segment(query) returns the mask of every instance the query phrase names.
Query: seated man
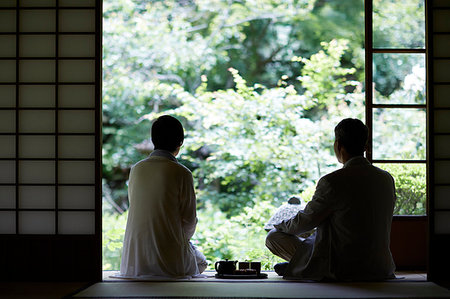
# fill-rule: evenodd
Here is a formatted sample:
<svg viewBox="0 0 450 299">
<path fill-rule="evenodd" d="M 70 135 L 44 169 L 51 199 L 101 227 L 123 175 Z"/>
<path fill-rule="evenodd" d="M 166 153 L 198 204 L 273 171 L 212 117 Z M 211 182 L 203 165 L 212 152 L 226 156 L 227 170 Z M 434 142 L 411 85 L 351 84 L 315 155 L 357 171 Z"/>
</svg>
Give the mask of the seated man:
<svg viewBox="0 0 450 299">
<path fill-rule="evenodd" d="M 289 262 L 275 265 L 275 271 L 286 278 L 312 280 L 361 280 L 368 281 L 394 278 L 395 267 L 390 250 L 390 231 L 394 205 L 396 198 L 393 178 L 389 173 L 371 165 L 363 155 L 366 149 L 368 129 L 359 119 L 344 119 L 336 126 L 334 149 L 338 161 L 344 164 L 343 168 L 322 177 L 318 182 L 314 196 L 304 209 L 291 219 L 283 221 L 267 234 L 266 246 L 276 255 Z M 297 236 L 316 227 L 316 232 L 310 237 L 303 239 Z"/>
<path fill-rule="evenodd" d="M 196 209 L 196 199 L 194 191 L 192 174 L 187 168 L 177 162 L 176 157 L 184 140 L 184 132 L 181 123 L 171 116 L 166 115 L 158 118 L 152 125 L 152 139 L 155 149 L 149 157 L 139 162 L 133 166 L 130 173 L 128 191 L 130 205 L 123 247 L 120 276 L 127 277 L 138 277 L 159 276 L 179 278 L 197 275 L 204 271 L 207 266 L 206 258 L 189 242 L 194 233 L 197 224 Z"/>
</svg>

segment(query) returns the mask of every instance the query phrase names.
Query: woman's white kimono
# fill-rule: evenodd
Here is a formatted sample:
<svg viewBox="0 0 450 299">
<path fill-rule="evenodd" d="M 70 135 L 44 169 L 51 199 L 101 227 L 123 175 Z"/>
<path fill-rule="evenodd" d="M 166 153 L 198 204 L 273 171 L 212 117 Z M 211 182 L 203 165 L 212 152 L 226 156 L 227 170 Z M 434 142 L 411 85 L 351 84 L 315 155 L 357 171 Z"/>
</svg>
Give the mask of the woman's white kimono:
<svg viewBox="0 0 450 299">
<path fill-rule="evenodd" d="M 199 270 L 197 263 L 206 264 L 205 257 L 194 248 L 189 241 L 194 233 L 197 221 L 196 212 L 196 199 L 194 191 L 192 174 L 187 168 L 177 162 L 176 158 L 167 151 L 156 150 L 148 158 L 141 161 L 132 167 L 130 174 L 128 192 L 130 204 L 124 241 L 120 271 L 120 276 L 131 278 L 162 277 L 185 278 L 199 274 L 205 268 Z M 198 259 L 199 255 L 203 257 L 203 261 L 196 260 L 196 254 Z"/>
</svg>

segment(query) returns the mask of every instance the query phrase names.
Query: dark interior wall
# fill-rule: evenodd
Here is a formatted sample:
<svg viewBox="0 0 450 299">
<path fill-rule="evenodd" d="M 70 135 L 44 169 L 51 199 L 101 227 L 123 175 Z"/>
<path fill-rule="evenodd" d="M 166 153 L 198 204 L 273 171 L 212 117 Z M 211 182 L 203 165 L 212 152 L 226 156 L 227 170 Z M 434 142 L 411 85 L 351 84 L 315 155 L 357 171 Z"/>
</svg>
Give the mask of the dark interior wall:
<svg viewBox="0 0 450 299">
<path fill-rule="evenodd" d="M 102 279 L 101 181 L 101 114 L 102 0 L 0 0 L 0 139 L 0 247 L 0 281 L 98 281 Z M 76 139 L 88 138 L 91 146 L 77 152 L 76 146 L 68 146 Z M 38 140 L 31 150 L 24 139 Z M 79 188 L 90 189 L 82 196 L 76 192 Z M 69 94 L 68 90 L 81 90 L 78 95 Z M 29 93 L 30 88 L 41 92 Z M 46 189 L 46 194 L 37 192 Z M 72 138 L 72 142 L 63 143 Z"/>
<path fill-rule="evenodd" d="M 397 270 L 418 270 L 425 271 L 427 268 L 427 263 L 428 221 L 427 216 L 405 217 L 398 217 L 398 216 L 393 219 L 391 230 L 391 251 Z"/>
<path fill-rule="evenodd" d="M 428 147 L 428 181 L 427 185 L 429 198 L 428 203 L 429 229 L 428 279 L 437 282 L 450 282 L 449 270 L 450 266 L 450 151 L 450 71 L 450 1 L 442 0 L 427 0 L 427 70 L 428 110 Z"/>
<path fill-rule="evenodd" d="M 98 246 L 95 236 L 50 236 L 38 235 L 36 236 L 2 236 L 0 239 L 0 268 L 4 270 L 0 272 L 0 281 L 99 281 L 98 272 L 98 257 L 95 253 Z"/>
</svg>

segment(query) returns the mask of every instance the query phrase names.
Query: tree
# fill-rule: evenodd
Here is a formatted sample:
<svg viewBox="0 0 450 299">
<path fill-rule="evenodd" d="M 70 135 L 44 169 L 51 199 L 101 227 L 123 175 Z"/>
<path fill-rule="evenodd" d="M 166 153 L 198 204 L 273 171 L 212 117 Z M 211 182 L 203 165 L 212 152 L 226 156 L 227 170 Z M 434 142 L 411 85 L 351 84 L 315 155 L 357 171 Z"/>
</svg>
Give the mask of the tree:
<svg viewBox="0 0 450 299">
<path fill-rule="evenodd" d="M 193 175 L 199 179 L 200 202 L 213 201 L 225 212 L 232 216 L 241 212 L 243 207 L 253 205 L 255 201 L 266 200 L 279 204 L 294 194 L 298 194 L 336 166 L 333 150 L 333 128 L 343 116 L 362 116 L 363 109 L 361 88 L 354 89 L 356 93 L 344 93 L 349 85 L 355 86 L 357 82 L 346 80 L 345 76 L 355 70 L 341 67 L 340 61 L 347 48 L 345 41 L 334 40 L 329 43 L 323 43 L 324 49 L 308 58 L 295 58 L 304 64 L 299 80 L 303 83 L 305 90 L 303 95 L 298 94 L 293 85 L 289 85 L 281 80 L 278 87 L 268 88 L 260 84 L 250 87 L 235 69 L 230 69 L 236 87 L 224 90 L 208 91 L 206 75 L 202 84 L 193 95 L 179 88 L 179 98 L 182 104 L 177 108 L 157 113 L 151 113 L 142 118 L 152 120 L 161 114 L 177 115 L 185 120 L 186 138 L 181 158 L 187 161 L 195 171 Z M 321 118 L 311 119 L 309 112 L 318 107 L 323 110 Z M 337 95 L 347 100 L 340 101 Z"/>
<path fill-rule="evenodd" d="M 220 258 L 257 259 L 268 254 L 260 247 L 265 233 L 260 227 L 271 210 L 292 195 L 300 195 L 306 202 L 310 199 L 317 178 L 337 167 L 332 147 L 334 126 L 344 117 L 364 118 L 364 62 L 363 1 L 307 0 L 182 0 L 116 0 L 104 2 L 103 141 L 103 186 L 105 203 L 105 267 L 117 268 L 123 228 L 117 226 L 124 223 L 128 206 L 126 184 L 129 168 L 152 150 L 149 134 L 152 119 L 161 114 L 173 114 L 182 119 L 187 137 L 179 160 L 193 171 L 199 203 L 198 245 L 202 246 L 210 261 Z M 415 57 L 395 58 L 377 55 L 374 77 L 376 99 L 398 103 L 407 97 L 415 103 L 423 103 L 424 91 L 413 82 L 419 81 L 421 64 Z M 391 42 L 394 36 L 415 45 L 414 31 L 422 25 L 413 22 L 423 8 L 406 1 L 376 0 L 376 5 L 390 7 L 389 11 L 375 9 L 374 21 L 378 29 L 374 33 L 381 44 Z M 382 154 L 384 148 L 398 147 L 394 154 L 422 157 L 425 151 L 424 144 L 396 137 L 411 132 L 419 136 L 425 131 L 412 122 L 416 115 L 400 114 L 390 115 L 379 112 L 382 119 L 404 120 L 404 126 L 380 121 L 376 130 L 381 133 L 373 142 Z M 414 168 L 388 168 L 397 179 L 399 193 L 397 209 L 398 213 L 424 212 L 423 173 Z M 381 14 L 390 14 L 400 8 L 408 11 L 399 23 L 388 25 L 378 21 Z M 232 235 L 226 228 L 248 235 L 247 240 Z M 414 188 L 407 190 L 407 184 L 414 184 Z"/>
</svg>

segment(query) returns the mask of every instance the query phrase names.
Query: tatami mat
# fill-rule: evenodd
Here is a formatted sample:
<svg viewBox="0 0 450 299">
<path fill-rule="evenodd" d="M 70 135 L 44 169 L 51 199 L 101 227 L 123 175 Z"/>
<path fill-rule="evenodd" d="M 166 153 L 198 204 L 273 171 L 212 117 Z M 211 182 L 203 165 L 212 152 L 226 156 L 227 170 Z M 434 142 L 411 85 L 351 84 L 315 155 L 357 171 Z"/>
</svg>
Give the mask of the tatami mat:
<svg viewBox="0 0 450 299">
<path fill-rule="evenodd" d="M 407 278 L 386 282 L 360 283 L 311 283 L 287 281 L 281 279 L 273 273 L 269 273 L 269 279 L 252 281 L 248 280 L 218 280 L 211 278 L 199 280 L 168 282 L 145 282 L 114 280 L 110 280 L 95 284 L 75 295 L 74 298 L 193 298 L 450 298 L 450 291 L 433 283 L 425 281 L 423 274 L 415 273 Z"/>
<path fill-rule="evenodd" d="M 395 280 L 400 281 L 421 282 L 425 282 L 427 279 L 426 273 L 420 272 L 408 271 L 410 272 L 396 272 L 397 279 Z M 179 281 L 202 282 L 216 282 L 221 281 L 225 282 L 236 281 L 241 281 L 243 280 L 218 279 L 214 277 L 216 271 L 207 271 L 203 273 L 205 278 L 186 279 L 182 279 Z M 122 279 L 116 277 L 119 273 L 119 271 L 103 271 L 103 281 L 107 281 L 111 282 L 118 281 L 147 281 L 145 280 Z M 268 274 L 268 279 L 252 279 L 251 282 L 287 282 L 283 278 L 279 276 L 273 271 L 265 271 L 264 273 Z M 159 281 L 175 281 L 172 279 L 165 279 Z"/>
<path fill-rule="evenodd" d="M 231 282 L 211 282 L 207 283 L 199 282 L 104 282 L 98 283 L 75 295 L 74 298 L 165 298 L 169 297 L 176 298 L 199 298 L 203 297 L 210 298 L 450 298 L 450 291 L 429 282 L 370 283 L 302 283 L 296 282 L 278 283 L 274 282 L 260 283 L 243 282 L 239 283 Z"/>
</svg>

